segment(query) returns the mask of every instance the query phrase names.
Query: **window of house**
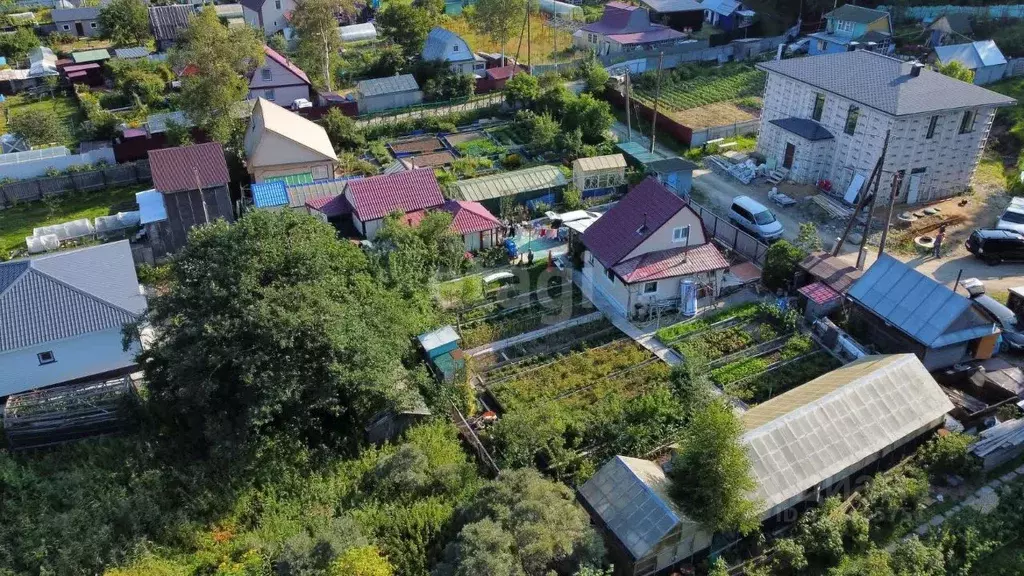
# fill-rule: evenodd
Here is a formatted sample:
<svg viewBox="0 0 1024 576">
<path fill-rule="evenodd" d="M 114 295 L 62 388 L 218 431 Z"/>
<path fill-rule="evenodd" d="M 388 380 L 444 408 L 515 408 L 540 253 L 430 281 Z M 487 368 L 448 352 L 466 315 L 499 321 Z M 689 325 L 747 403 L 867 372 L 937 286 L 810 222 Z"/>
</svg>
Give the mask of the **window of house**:
<svg viewBox="0 0 1024 576">
<path fill-rule="evenodd" d="M 648 294 L 656 293 L 658 287 L 656 282 L 648 282 L 644 284 L 643 293 Z"/>
<path fill-rule="evenodd" d="M 458 52 L 459 50 L 459 46 L 457 45 L 453 45 L 453 52 Z"/>
<path fill-rule="evenodd" d="M 812 114 L 812 119 L 816 121 L 820 121 L 822 117 L 825 100 L 825 95 L 821 93 L 815 93 L 815 99 Z"/>
<path fill-rule="evenodd" d="M 271 89 L 272 90 L 265 90 L 264 93 L 264 98 L 268 100 L 273 101 L 275 100 L 275 91 Z"/>
<path fill-rule="evenodd" d="M 911 169 L 911 175 L 921 174 L 926 173 L 927 169 L 927 167 L 920 167 L 916 168 Z"/>
<path fill-rule="evenodd" d="M 45 351 L 37 354 L 37 358 L 40 365 L 50 364 L 56 362 L 55 356 L 52 351 Z"/>
<path fill-rule="evenodd" d="M 261 79 L 264 81 L 268 81 L 272 80 L 272 72 L 270 68 L 262 68 L 261 71 Z"/>
<path fill-rule="evenodd" d="M 605 272 L 606 276 L 610 282 L 614 283 L 615 277 L 614 272 L 609 268 L 604 270 L 606 271 Z"/>
<path fill-rule="evenodd" d="M 926 139 L 932 139 L 935 133 L 939 116 L 935 115 L 930 118 L 929 126 L 926 135 Z"/>
<path fill-rule="evenodd" d="M 687 226 L 685 227 L 677 227 L 673 229 L 673 243 L 685 243 L 688 241 L 688 237 L 689 227 Z"/>
<path fill-rule="evenodd" d="M 816 43 L 817 51 L 821 52 L 826 50 L 826 42 L 823 40 L 817 40 Z"/>
<path fill-rule="evenodd" d="M 281 10 L 281 2 L 280 0 L 276 0 L 275 2 L 275 6 L 277 10 Z"/>
<path fill-rule="evenodd" d="M 70 25 L 68 24 L 62 24 L 63 30 L 68 31 L 70 30 Z"/>
<path fill-rule="evenodd" d="M 852 32 L 854 27 L 852 21 L 837 21 L 835 26 L 838 32 Z"/>
<path fill-rule="evenodd" d="M 974 111 L 964 111 L 963 115 L 959 130 L 959 134 L 963 134 L 972 132 L 974 128 L 975 118 L 976 117 Z"/>
<path fill-rule="evenodd" d="M 859 115 L 859 107 L 852 105 L 849 108 L 844 130 L 845 134 L 853 135 L 855 132 Z"/>
<path fill-rule="evenodd" d="M 90 24 L 90 28 L 92 29 L 96 29 L 97 25 L 95 22 L 91 22 Z"/>
<path fill-rule="evenodd" d="M 329 178 L 329 171 L 328 167 L 324 166 L 314 166 L 311 173 L 314 180 L 321 180 Z"/>
</svg>

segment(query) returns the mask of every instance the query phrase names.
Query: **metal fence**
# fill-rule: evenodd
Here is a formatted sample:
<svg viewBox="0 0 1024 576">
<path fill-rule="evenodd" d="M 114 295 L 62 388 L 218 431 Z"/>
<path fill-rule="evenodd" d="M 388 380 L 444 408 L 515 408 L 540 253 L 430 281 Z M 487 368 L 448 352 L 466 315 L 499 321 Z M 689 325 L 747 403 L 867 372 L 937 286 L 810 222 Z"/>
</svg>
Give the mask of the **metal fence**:
<svg viewBox="0 0 1024 576">
<path fill-rule="evenodd" d="M 450 102 L 440 103 L 430 103 L 404 108 L 390 109 L 363 115 L 356 118 L 356 123 L 361 126 L 370 126 L 382 124 L 408 119 L 415 119 L 433 116 L 440 116 L 449 114 L 467 112 L 502 104 L 504 100 L 504 93 L 499 92 L 455 103 Z"/>
<path fill-rule="evenodd" d="M 756 132 L 759 126 L 759 120 L 757 119 L 714 127 L 710 127 L 700 130 L 693 130 L 690 140 L 690 146 L 700 146 L 711 140 L 720 138 L 724 138 Z"/>
<path fill-rule="evenodd" d="M 0 186 L 0 206 L 9 207 L 21 202 L 36 201 L 48 196 L 59 195 L 73 191 L 88 192 L 115 186 L 128 185 L 152 180 L 148 159 L 135 162 L 110 166 L 102 169 L 59 176 L 20 181 Z"/>
<path fill-rule="evenodd" d="M 904 17 L 917 20 L 928 19 L 933 20 L 943 15 L 953 13 L 961 13 L 978 17 L 1001 18 L 1024 18 L 1024 4 L 994 4 L 983 6 L 946 5 L 942 6 L 916 6 L 896 8 L 892 6 L 879 6 L 879 9 L 885 10 L 891 13 L 898 12 Z"/>
<path fill-rule="evenodd" d="M 720 216 L 690 199 L 689 204 L 698 214 L 706 229 L 719 244 L 730 249 L 743 256 L 760 267 L 764 266 L 768 245 L 736 227 L 726 218 Z"/>
</svg>

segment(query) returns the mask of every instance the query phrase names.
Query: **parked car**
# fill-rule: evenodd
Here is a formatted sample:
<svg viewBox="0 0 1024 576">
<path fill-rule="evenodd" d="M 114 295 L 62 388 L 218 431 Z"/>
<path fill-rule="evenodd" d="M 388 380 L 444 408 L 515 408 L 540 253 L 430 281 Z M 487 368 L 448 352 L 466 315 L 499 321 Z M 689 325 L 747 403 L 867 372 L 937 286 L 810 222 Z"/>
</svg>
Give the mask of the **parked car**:
<svg viewBox="0 0 1024 576">
<path fill-rule="evenodd" d="M 979 305 L 993 317 L 1002 331 L 1002 348 L 1014 352 L 1024 351 L 1024 334 L 1016 316 L 1010 309 L 988 295 L 979 295 L 972 300 Z"/>
<path fill-rule="evenodd" d="M 1004 230 L 1012 230 L 1020 233 L 1024 233 L 1024 198 L 1014 197 L 1010 204 L 999 218 L 995 227 Z"/>
<path fill-rule="evenodd" d="M 783 233 L 783 227 L 772 212 L 763 205 L 747 196 L 738 196 L 733 199 L 729 214 L 730 221 L 753 235 L 766 241 L 772 242 L 781 238 Z"/>
<path fill-rule="evenodd" d="M 1010 230 L 990 229 L 976 229 L 965 243 L 967 250 L 990 265 L 996 265 L 1004 261 L 1024 261 L 1024 234 Z"/>
</svg>

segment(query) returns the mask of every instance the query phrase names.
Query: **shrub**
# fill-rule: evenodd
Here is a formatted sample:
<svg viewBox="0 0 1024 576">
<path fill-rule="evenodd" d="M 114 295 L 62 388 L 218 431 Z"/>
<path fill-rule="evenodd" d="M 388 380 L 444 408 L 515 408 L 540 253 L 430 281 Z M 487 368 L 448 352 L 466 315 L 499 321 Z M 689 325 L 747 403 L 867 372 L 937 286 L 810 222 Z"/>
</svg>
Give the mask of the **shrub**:
<svg viewBox="0 0 1024 576">
<path fill-rule="evenodd" d="M 582 194 L 580 190 L 571 184 L 564 191 L 563 197 L 565 208 L 569 210 L 575 210 L 582 207 Z"/>
<path fill-rule="evenodd" d="M 791 283 L 798 264 L 806 255 L 804 251 L 785 240 L 781 240 L 771 245 L 767 252 L 762 278 L 764 285 L 773 290 L 788 290 Z"/>
<path fill-rule="evenodd" d="M 933 479 L 938 479 L 951 474 L 970 477 L 978 473 L 980 469 L 980 465 L 976 458 L 969 452 L 969 448 L 974 442 L 974 437 L 962 433 L 955 432 L 938 436 L 927 443 L 917 452 L 917 460 Z"/>
<path fill-rule="evenodd" d="M 517 169 L 522 166 L 523 161 L 521 156 L 517 154 L 507 154 L 502 160 L 502 167 L 508 170 L 512 170 Z"/>
<path fill-rule="evenodd" d="M 781 576 L 796 574 L 800 574 L 808 565 L 803 546 L 791 538 L 784 538 L 779 540 L 775 543 L 773 563 L 773 572 Z"/>
<path fill-rule="evenodd" d="M 908 516 L 919 508 L 928 495 L 929 485 L 924 471 L 914 466 L 908 466 L 877 475 L 869 484 L 862 495 L 872 521 L 883 526 L 892 526 Z"/>
</svg>

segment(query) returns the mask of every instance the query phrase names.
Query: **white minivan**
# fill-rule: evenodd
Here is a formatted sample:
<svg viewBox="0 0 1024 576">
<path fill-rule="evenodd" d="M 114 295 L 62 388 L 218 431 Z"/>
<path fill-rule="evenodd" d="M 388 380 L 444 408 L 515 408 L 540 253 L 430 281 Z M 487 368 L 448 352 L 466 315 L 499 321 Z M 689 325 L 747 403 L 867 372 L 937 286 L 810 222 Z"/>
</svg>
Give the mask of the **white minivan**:
<svg viewBox="0 0 1024 576">
<path fill-rule="evenodd" d="M 732 222 L 749 233 L 768 242 L 772 242 L 781 238 L 783 233 L 783 227 L 772 212 L 763 205 L 747 196 L 739 196 L 734 198 L 729 213 L 729 217 Z"/>
</svg>

